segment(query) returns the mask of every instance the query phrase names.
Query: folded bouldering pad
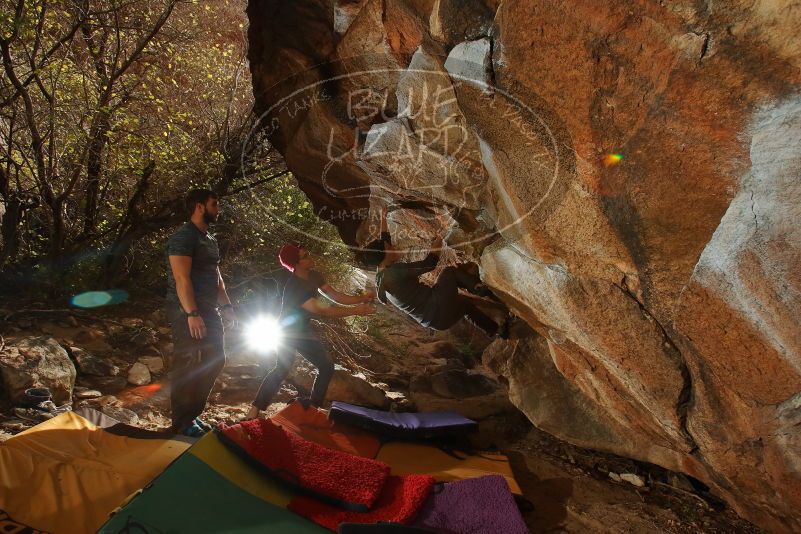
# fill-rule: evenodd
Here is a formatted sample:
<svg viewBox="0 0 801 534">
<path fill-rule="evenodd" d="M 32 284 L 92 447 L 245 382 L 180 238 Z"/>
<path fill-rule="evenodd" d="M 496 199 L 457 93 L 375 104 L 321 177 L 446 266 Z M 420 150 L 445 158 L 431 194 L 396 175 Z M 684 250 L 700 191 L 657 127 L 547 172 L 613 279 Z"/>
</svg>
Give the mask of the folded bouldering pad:
<svg viewBox="0 0 801 534">
<path fill-rule="evenodd" d="M 227 532 L 248 533 L 279 532 L 283 534 L 319 534 L 327 531 L 282 507 L 266 502 L 237 486 L 194 455 L 184 454 L 142 491 L 119 510 L 100 528 L 99 533 L 124 533 L 141 532 L 145 533 L 172 532 L 190 533 L 201 532 Z"/>
<path fill-rule="evenodd" d="M 434 481 L 432 477 L 424 475 L 411 475 L 402 477 L 391 476 L 387 478 L 386 482 L 379 498 L 370 510 L 362 513 L 346 510 L 306 497 L 296 497 L 290 502 L 288 509 L 316 523 L 336 532 L 339 525 L 346 522 L 361 523 L 375 523 L 380 521 L 393 522 L 405 524 L 413 521 L 428 496 Z"/>
<path fill-rule="evenodd" d="M 478 424 L 474 421 L 454 412 L 446 412 L 400 413 L 377 410 L 333 400 L 328 417 L 332 420 L 360 428 L 383 436 L 401 439 L 430 439 L 451 438 L 465 435 L 478 430 Z"/>
<path fill-rule="evenodd" d="M 330 449 L 302 438 L 268 420 L 257 419 L 218 429 L 217 433 L 222 443 L 262 472 L 291 486 L 293 490 L 340 507 L 361 511 L 367 511 L 379 496 L 390 469 L 384 463 Z"/>
<path fill-rule="evenodd" d="M 267 502 L 283 507 L 287 505 L 295 494 L 290 488 L 278 481 L 254 469 L 252 465 L 221 443 L 217 435 L 212 432 L 205 435 L 185 453 L 197 457 L 220 475 L 249 493 Z"/>
<path fill-rule="evenodd" d="M 271 421 L 303 438 L 328 448 L 368 458 L 375 458 L 380 448 L 380 442 L 376 436 L 354 427 L 338 423 L 329 419 L 324 412 L 314 407 L 304 407 L 302 403 L 295 401 L 269 419 Z"/>
<path fill-rule="evenodd" d="M 0 444 L 0 509 L 18 525 L 28 526 L 33 531 L 80 533 L 95 532 L 126 497 L 147 484 L 190 446 L 187 442 L 169 435 L 117 424 L 105 429 L 72 412 L 66 412 L 15 436 Z"/>
<path fill-rule="evenodd" d="M 479 534 L 493 532 L 502 532 L 506 534 L 529 534 L 528 530 L 504 478 L 500 474 L 436 485 L 423 506 L 415 521 L 416 526 L 427 528 L 437 532 L 457 532 L 463 534 Z"/>
<path fill-rule="evenodd" d="M 503 476 L 507 483 L 511 492 L 516 495 L 522 495 L 522 491 L 515 479 L 507 457 L 503 454 L 489 453 L 474 454 L 448 453 L 432 445 L 404 442 L 391 442 L 383 445 L 376 459 L 389 465 L 393 475 L 418 474 L 430 474 L 438 481 L 453 481 L 479 477 L 496 474 Z"/>
</svg>

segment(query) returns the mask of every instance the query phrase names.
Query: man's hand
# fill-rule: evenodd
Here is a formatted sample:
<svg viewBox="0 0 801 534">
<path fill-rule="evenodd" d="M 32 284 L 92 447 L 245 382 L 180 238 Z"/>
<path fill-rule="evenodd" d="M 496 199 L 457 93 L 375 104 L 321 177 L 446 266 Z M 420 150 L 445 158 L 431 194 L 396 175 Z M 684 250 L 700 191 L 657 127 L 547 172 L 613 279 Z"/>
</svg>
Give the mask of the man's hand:
<svg viewBox="0 0 801 534">
<path fill-rule="evenodd" d="M 221 314 L 225 325 L 231 328 L 236 328 L 238 325 L 238 318 L 233 308 L 231 307 L 224 307 Z"/>
<path fill-rule="evenodd" d="M 376 307 L 371 304 L 364 303 L 357 306 L 355 308 L 356 315 L 365 316 L 374 314 L 376 311 Z"/>
<path fill-rule="evenodd" d="M 188 321 L 188 325 L 191 337 L 195 339 L 203 339 L 206 335 L 206 328 L 205 323 L 202 317 L 198 316 L 194 317 L 191 316 L 187 318 Z"/>
</svg>

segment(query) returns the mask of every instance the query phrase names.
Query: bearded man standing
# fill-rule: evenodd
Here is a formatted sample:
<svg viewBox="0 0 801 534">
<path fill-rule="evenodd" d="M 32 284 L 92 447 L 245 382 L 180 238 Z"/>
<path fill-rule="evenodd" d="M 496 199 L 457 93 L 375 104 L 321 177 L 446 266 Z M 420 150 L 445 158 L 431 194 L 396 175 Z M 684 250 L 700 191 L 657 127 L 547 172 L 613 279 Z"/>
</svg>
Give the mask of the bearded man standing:
<svg viewBox="0 0 801 534">
<path fill-rule="evenodd" d="M 219 269 L 220 257 L 217 241 L 209 232 L 209 226 L 217 220 L 220 212 L 217 194 L 207 189 L 197 189 L 187 192 L 186 207 L 190 220 L 181 226 L 168 240 L 166 248 L 168 263 L 168 290 L 166 308 L 167 316 L 172 328 L 174 350 L 170 367 L 172 424 L 171 432 L 197 437 L 211 429 L 199 417 L 204 409 L 210 392 L 225 363 L 224 332 L 221 312 L 230 324 L 235 324 L 236 318 Z"/>
</svg>

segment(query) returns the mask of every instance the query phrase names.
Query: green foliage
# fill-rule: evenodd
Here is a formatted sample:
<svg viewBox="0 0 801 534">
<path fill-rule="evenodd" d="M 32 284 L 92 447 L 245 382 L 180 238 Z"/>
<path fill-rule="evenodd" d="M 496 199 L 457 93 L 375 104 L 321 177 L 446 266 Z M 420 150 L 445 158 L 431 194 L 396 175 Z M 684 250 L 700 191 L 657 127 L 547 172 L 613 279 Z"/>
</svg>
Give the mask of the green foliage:
<svg viewBox="0 0 801 534">
<path fill-rule="evenodd" d="M 284 243 L 292 241 L 299 242 L 314 255 L 319 270 L 326 273 L 331 281 L 335 281 L 350 274 L 350 253 L 342 243 L 333 225 L 318 219 L 309 202 L 290 175 L 276 179 L 263 186 L 223 200 L 223 215 L 217 230 L 217 235 L 224 252 L 227 252 L 226 271 L 244 285 L 239 292 L 264 283 L 265 279 L 280 278 L 285 274 L 277 259 L 277 252 Z"/>
<path fill-rule="evenodd" d="M 0 157 L 4 165 L 0 193 L 7 204 L 15 196 L 30 195 L 36 205 L 19 226 L 19 251 L 4 251 L 3 260 L 11 263 L 44 256 L 55 259 L 75 253 L 75 248 L 104 248 L 122 231 L 128 205 L 145 167 L 152 161 L 155 165 L 149 190 L 138 207 L 142 213 L 155 212 L 166 198 L 174 197 L 193 184 L 217 182 L 226 159 L 226 143 L 237 144 L 234 133 L 250 115 L 248 74 L 244 61 L 243 2 L 231 0 L 203 4 L 170 0 L 96 1 L 83 5 L 69 1 L 18 0 L 19 10 L 11 9 L 0 20 L 10 61 L 5 61 L 0 92 Z M 45 240 L 34 238 L 41 226 Z"/>
<path fill-rule="evenodd" d="M 25 206 L 15 222 L 7 224 L 0 242 L 0 271 L 19 273 L 29 285 L 47 281 L 52 291 L 71 292 L 97 287 L 109 273 L 136 286 L 159 289 L 164 277 L 163 245 L 172 228 L 184 218 L 178 200 L 189 188 L 212 186 L 222 194 L 225 213 L 217 230 L 226 258 L 226 270 L 244 280 L 243 286 L 279 268 L 274 257 L 281 242 L 292 239 L 304 242 L 329 272 L 345 272 L 347 253 L 332 226 L 319 221 L 289 175 L 252 188 L 248 185 L 285 170 L 283 161 L 262 138 L 247 138 L 252 121 L 250 75 L 246 64 L 245 0 L 207 2 L 164 0 L 94 0 L 85 8 L 71 0 L 18 0 L 0 15 L 0 44 L 8 53 L 0 83 L 0 195 L 7 212 L 17 203 Z M 240 158 L 244 152 L 247 172 L 240 172 Z M 320 236 L 323 242 L 306 238 L 305 234 Z"/>
</svg>

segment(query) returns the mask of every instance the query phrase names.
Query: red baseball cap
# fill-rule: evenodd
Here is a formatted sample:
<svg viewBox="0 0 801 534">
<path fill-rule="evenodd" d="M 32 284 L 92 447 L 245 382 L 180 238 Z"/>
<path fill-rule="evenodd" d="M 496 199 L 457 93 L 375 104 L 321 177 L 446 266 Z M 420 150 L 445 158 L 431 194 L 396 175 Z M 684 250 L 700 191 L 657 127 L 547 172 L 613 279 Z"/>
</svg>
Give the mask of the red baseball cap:
<svg viewBox="0 0 801 534">
<path fill-rule="evenodd" d="M 278 258 L 282 266 L 291 272 L 294 272 L 296 266 L 299 261 L 301 248 L 296 244 L 291 244 L 289 243 L 282 246 L 279 252 Z"/>
</svg>

